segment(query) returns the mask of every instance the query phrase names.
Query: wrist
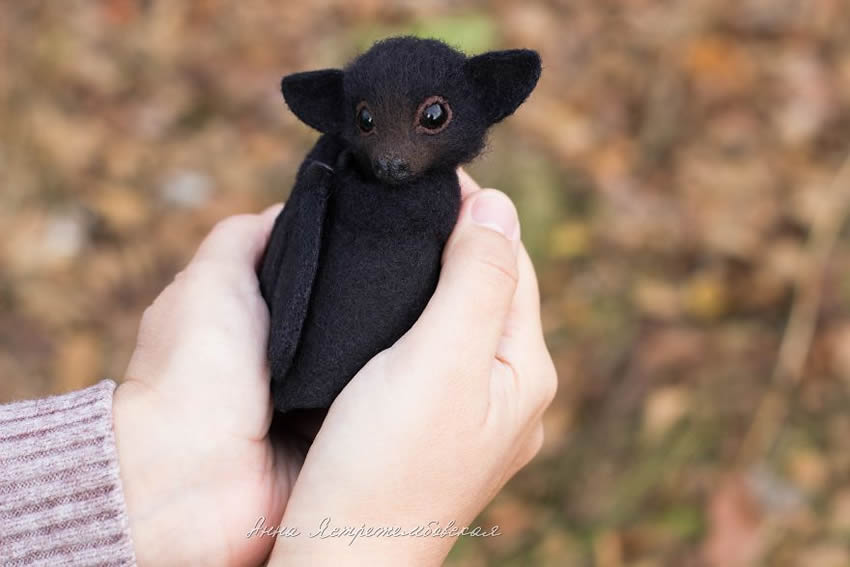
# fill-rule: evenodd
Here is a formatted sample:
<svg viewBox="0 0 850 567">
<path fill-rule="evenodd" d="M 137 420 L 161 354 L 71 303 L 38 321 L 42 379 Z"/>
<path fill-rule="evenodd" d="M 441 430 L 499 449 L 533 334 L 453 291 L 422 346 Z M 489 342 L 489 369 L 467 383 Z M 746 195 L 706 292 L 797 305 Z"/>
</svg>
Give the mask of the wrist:
<svg viewBox="0 0 850 567">
<path fill-rule="evenodd" d="M 375 567 L 394 567 L 400 565 L 416 565 L 422 567 L 440 567 L 452 546 L 446 546 L 445 550 L 412 546 L 390 541 L 382 541 L 361 545 L 356 542 L 349 545 L 350 538 L 333 542 L 323 541 L 315 541 L 305 544 L 301 542 L 293 544 L 292 540 L 278 540 L 273 556 L 274 560 L 269 562 L 269 567 L 281 567 L 310 565 L 316 567 L 358 567 L 366 564 Z"/>
<path fill-rule="evenodd" d="M 167 471 L 169 466 L 173 466 L 174 462 L 169 463 L 168 452 L 165 446 L 158 442 L 162 434 L 162 419 L 152 411 L 149 395 L 135 383 L 126 382 L 117 387 L 113 400 L 113 419 L 119 466 L 119 471 L 125 497 L 129 526 L 138 564 L 143 567 L 169 563 L 186 557 L 178 547 L 181 539 L 180 521 L 191 521 L 187 516 L 181 516 L 180 508 L 186 496 L 176 484 L 168 479 L 173 478 Z"/>
<path fill-rule="evenodd" d="M 394 526 L 386 522 L 339 521 L 335 518 L 303 517 L 296 518 L 292 515 L 283 519 L 279 529 L 297 533 L 295 537 L 279 537 L 270 565 L 275 567 L 309 565 L 344 567 L 366 565 L 379 566 L 414 565 L 426 567 L 442 565 L 455 541 L 455 537 L 430 537 L 420 532 L 404 534 L 396 531 L 408 529 L 403 525 Z"/>
</svg>

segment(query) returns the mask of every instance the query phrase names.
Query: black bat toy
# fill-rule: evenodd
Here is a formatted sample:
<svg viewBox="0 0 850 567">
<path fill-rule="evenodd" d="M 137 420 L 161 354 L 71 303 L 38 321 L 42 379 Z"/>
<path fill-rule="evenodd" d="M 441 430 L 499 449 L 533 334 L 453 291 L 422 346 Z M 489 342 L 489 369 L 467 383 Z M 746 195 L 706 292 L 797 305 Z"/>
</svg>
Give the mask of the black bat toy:
<svg viewBox="0 0 850 567">
<path fill-rule="evenodd" d="M 299 169 L 290 198 L 275 222 L 259 273 L 260 287 L 270 311 L 268 354 L 274 403 L 277 412 L 328 407 L 360 367 L 403 335 L 418 318 L 437 286 L 444 246 L 457 220 L 461 197 L 456 167 L 473 159 L 483 148 L 488 127 L 512 114 L 534 89 L 541 71 L 539 54 L 529 50 L 496 51 L 468 57 L 438 40 L 398 37 L 380 41 L 344 68 L 295 73 L 282 79 L 282 92 L 287 105 L 301 121 L 323 133 Z"/>
</svg>

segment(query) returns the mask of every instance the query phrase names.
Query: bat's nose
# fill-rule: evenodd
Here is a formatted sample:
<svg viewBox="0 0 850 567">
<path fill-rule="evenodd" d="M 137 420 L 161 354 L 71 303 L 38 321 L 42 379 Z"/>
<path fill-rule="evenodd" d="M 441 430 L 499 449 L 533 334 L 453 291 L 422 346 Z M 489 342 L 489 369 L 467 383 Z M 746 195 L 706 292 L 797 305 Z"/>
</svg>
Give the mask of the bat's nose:
<svg viewBox="0 0 850 567">
<path fill-rule="evenodd" d="M 391 183 L 398 183 L 408 178 L 411 174 L 408 162 L 398 157 L 383 155 L 374 160 L 373 167 L 374 171 L 377 177 L 382 180 Z"/>
</svg>

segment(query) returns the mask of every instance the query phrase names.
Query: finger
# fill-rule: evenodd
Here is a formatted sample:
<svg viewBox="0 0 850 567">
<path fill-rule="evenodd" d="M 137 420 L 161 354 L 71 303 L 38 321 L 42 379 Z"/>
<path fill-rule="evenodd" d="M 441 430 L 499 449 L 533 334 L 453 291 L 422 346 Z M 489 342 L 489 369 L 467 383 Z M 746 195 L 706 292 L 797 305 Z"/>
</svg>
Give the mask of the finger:
<svg viewBox="0 0 850 567">
<path fill-rule="evenodd" d="M 462 167 L 458 167 L 457 172 L 461 190 L 461 197 L 464 199 L 473 193 L 481 190 L 481 188 L 478 184 Z"/>
<path fill-rule="evenodd" d="M 512 476 L 527 465 L 542 449 L 545 439 L 544 427 L 542 421 L 537 421 L 522 444 L 512 464 L 510 476 Z"/>
<path fill-rule="evenodd" d="M 518 342 L 525 342 L 538 341 L 542 339 L 542 330 L 538 282 L 532 262 L 524 246 L 520 243 L 517 260 L 518 274 L 517 288 L 505 326 L 503 339 L 513 339 Z M 503 340 L 500 346 L 511 346 Z"/>
<path fill-rule="evenodd" d="M 466 198 L 462 206 L 458 222 L 446 245 L 443 256 L 443 265 L 437 289 L 420 318 L 405 338 L 414 358 L 425 357 L 429 364 L 442 363 L 456 367 L 457 357 L 462 357 L 463 364 L 477 364 L 479 369 L 490 368 L 510 308 L 517 282 L 517 252 L 519 245 L 519 224 L 515 208 L 508 197 L 499 191 L 489 189 L 475 192 Z"/>
<path fill-rule="evenodd" d="M 260 213 L 258 214 L 264 218 L 264 222 L 271 222 L 268 224 L 268 228 L 270 231 L 278 214 L 280 213 L 284 206 L 284 203 L 276 203 L 269 206 Z"/>
<path fill-rule="evenodd" d="M 201 261 L 210 261 L 249 267 L 253 270 L 261 257 L 276 217 L 280 212 L 282 205 L 277 203 L 259 214 L 246 214 L 229 217 L 216 224 L 210 233 L 201 244 L 192 261 L 194 263 Z"/>
<path fill-rule="evenodd" d="M 506 362 L 511 367 L 519 370 L 520 380 L 516 382 L 517 398 L 521 413 L 527 419 L 536 419 L 551 402 L 557 387 L 557 377 L 544 338 L 541 321 L 539 289 L 532 262 L 524 247 L 520 246 L 518 257 L 518 284 L 496 353 L 497 358 Z"/>
</svg>

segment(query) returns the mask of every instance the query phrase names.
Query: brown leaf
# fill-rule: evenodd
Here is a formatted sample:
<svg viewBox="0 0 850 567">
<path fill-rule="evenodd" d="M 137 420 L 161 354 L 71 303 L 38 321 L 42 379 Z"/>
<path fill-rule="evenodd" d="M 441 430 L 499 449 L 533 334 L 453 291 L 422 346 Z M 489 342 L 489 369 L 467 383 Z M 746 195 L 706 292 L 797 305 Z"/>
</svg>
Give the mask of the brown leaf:
<svg viewBox="0 0 850 567">
<path fill-rule="evenodd" d="M 735 474 L 725 478 L 710 497 L 708 512 L 709 532 L 703 548 L 703 556 L 708 565 L 715 567 L 734 567 L 750 565 L 762 553 L 765 540 L 761 510 L 745 477 L 741 475 Z"/>
<path fill-rule="evenodd" d="M 54 375 L 56 379 L 55 387 L 59 391 L 70 391 L 80 389 L 92 384 L 101 379 L 102 359 L 100 340 L 94 333 L 82 331 L 74 333 L 63 341 L 61 341 L 59 349 L 54 358 Z"/>
</svg>

